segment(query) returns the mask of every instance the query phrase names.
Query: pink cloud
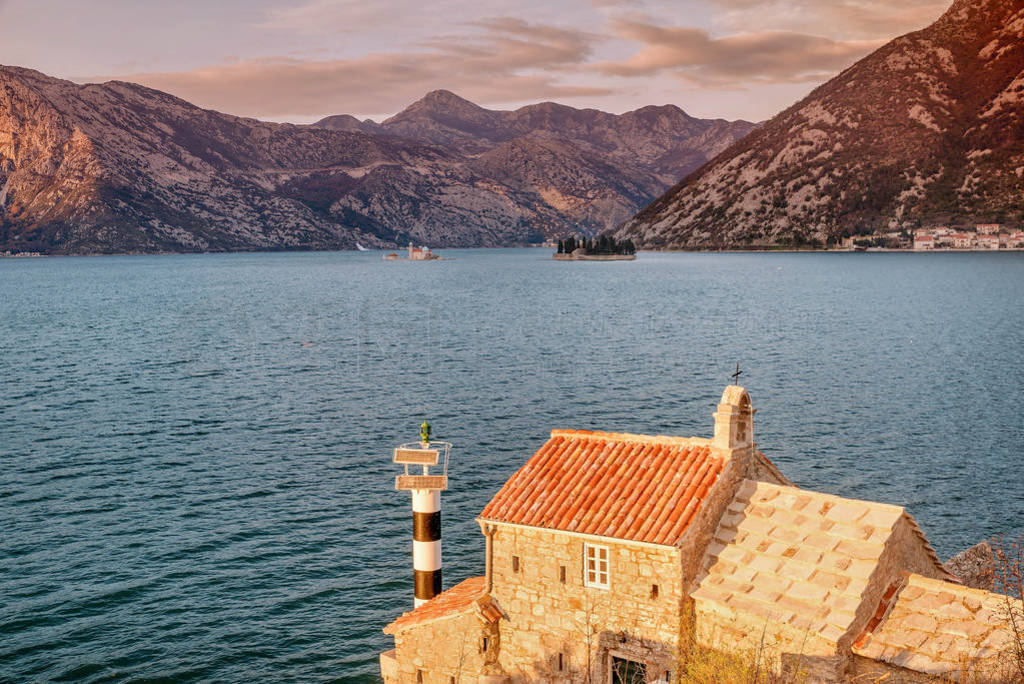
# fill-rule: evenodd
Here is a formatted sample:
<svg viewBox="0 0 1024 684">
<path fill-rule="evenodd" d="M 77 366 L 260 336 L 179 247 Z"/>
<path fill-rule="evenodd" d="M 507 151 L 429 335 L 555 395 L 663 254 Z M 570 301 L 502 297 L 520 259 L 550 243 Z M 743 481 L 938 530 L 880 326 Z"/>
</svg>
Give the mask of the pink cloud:
<svg viewBox="0 0 1024 684">
<path fill-rule="evenodd" d="M 287 117 L 342 113 L 378 113 L 397 110 L 432 89 L 446 88 L 473 100 L 492 103 L 602 96 L 616 92 L 611 88 L 560 83 L 557 71 L 574 69 L 587 60 L 597 36 L 579 31 L 529 23 L 515 18 L 496 18 L 473 24 L 483 32 L 475 37 L 455 36 L 428 41 L 414 52 L 369 54 L 355 59 L 315 60 L 281 57 L 242 60 L 180 72 L 140 73 L 120 77 L 166 91 L 205 107 L 263 117 Z"/>
<path fill-rule="evenodd" d="M 948 0 L 803 0 L 710 0 L 715 5 L 727 11 L 716 23 L 734 30 L 750 30 L 768 27 L 849 39 L 891 38 L 897 35 L 925 27 L 939 17 L 949 6 Z"/>
<path fill-rule="evenodd" d="M 705 30 L 692 27 L 669 27 L 632 20 L 616 20 L 611 26 L 613 32 L 622 38 L 642 44 L 640 50 L 624 61 L 596 63 L 593 68 L 606 75 L 631 77 L 652 76 L 668 72 L 695 84 L 711 87 L 742 87 L 755 83 L 793 83 L 823 80 L 881 45 L 884 41 L 838 41 L 818 36 L 788 31 L 762 31 L 715 37 Z"/>
</svg>

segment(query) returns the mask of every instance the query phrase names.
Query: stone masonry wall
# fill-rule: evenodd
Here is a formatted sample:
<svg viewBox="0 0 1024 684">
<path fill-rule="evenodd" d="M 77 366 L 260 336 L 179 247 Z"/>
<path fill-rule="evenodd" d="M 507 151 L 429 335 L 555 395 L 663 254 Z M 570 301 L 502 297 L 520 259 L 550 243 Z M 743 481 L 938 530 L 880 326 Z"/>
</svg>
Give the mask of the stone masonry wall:
<svg viewBox="0 0 1024 684">
<path fill-rule="evenodd" d="M 475 610 L 447 618 L 411 627 L 400 632 L 395 637 L 395 655 L 398 665 L 397 684 L 450 684 L 454 681 L 458 684 L 474 684 L 483 665 L 486 654 L 483 649 L 483 641 L 486 631 Z M 488 643 L 489 647 L 497 645 Z"/>
<path fill-rule="evenodd" d="M 584 682 L 589 668 L 595 682 L 605 681 L 611 654 L 650 663 L 652 673 L 673 670 L 683 592 L 680 551 L 672 547 L 633 544 L 614 540 L 591 540 L 569 533 L 497 524 L 492 547 L 493 596 L 509 620 L 502 620 L 500 663 L 513 682 Z M 584 586 L 584 543 L 598 544 L 609 548 L 610 589 L 606 590 Z M 518 559 L 518 572 L 514 568 L 514 557 Z M 560 578 L 563 566 L 565 582 Z"/>
<path fill-rule="evenodd" d="M 863 593 L 856 617 L 849 630 L 839 641 L 839 651 L 842 661 L 840 672 L 850 675 L 852 671 L 852 643 L 863 631 L 874 614 L 887 589 L 900 580 L 904 572 L 917 573 L 934 579 L 944 579 L 943 571 L 928 552 L 925 542 L 913 528 L 909 519 L 905 514 L 897 521 L 873 572 L 868 586 Z"/>
</svg>

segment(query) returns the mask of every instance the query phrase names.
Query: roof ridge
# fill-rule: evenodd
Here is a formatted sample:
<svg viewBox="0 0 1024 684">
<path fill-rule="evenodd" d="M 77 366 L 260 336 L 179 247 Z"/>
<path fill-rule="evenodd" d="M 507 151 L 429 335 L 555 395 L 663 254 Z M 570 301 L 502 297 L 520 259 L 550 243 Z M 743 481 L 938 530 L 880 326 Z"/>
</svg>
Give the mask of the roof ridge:
<svg viewBox="0 0 1024 684">
<path fill-rule="evenodd" d="M 916 585 L 927 584 L 939 585 L 943 590 L 966 594 L 971 594 L 988 597 L 1004 597 L 1008 595 L 992 591 L 971 587 L 960 583 L 942 579 L 932 578 L 916 573 L 908 573 L 906 575 L 906 583 L 908 587 L 912 582 Z M 1016 598 L 1011 596 L 1011 600 Z"/>
<path fill-rule="evenodd" d="M 710 439 L 693 436 L 688 437 L 665 435 L 649 435 L 634 433 L 612 432 L 588 430 L 584 429 L 552 429 L 550 433 L 551 437 L 569 437 L 579 439 L 586 439 L 648 443 L 658 443 L 667 445 L 706 446 L 710 444 Z"/>
<path fill-rule="evenodd" d="M 787 490 L 815 497 L 869 505 L 875 507 L 889 510 L 909 516 L 905 507 L 887 503 L 869 500 L 852 498 L 830 493 L 807 489 L 803 489 L 795 485 L 783 485 L 766 481 L 747 478 L 745 481 L 753 483 L 758 487 L 765 486 L 773 487 L 782 490 Z"/>
</svg>

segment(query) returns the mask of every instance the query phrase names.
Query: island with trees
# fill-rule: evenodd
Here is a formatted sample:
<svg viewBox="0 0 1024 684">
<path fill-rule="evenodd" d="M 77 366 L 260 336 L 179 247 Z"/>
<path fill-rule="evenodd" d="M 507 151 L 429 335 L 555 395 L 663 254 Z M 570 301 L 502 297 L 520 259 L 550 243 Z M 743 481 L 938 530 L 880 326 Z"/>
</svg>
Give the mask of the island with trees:
<svg viewBox="0 0 1024 684">
<path fill-rule="evenodd" d="M 599 261 L 622 260 L 636 260 L 636 249 L 632 241 L 628 239 L 620 241 L 611 236 L 600 235 L 594 238 L 571 236 L 564 240 L 559 240 L 554 259 L 559 260 L 588 260 Z"/>
</svg>

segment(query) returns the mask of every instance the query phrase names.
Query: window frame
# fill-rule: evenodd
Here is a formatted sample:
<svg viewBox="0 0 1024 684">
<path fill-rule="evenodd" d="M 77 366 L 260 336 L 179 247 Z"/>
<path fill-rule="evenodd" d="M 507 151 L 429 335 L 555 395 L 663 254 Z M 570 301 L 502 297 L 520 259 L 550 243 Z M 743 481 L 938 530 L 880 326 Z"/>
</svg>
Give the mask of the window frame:
<svg viewBox="0 0 1024 684">
<path fill-rule="evenodd" d="M 608 656 L 608 682 L 613 683 L 627 681 L 627 684 L 633 684 L 639 675 L 641 681 L 646 682 L 651 669 L 648 663 L 615 651 L 609 651 Z M 618 663 L 621 663 L 621 667 L 617 667 Z"/>
<path fill-rule="evenodd" d="M 610 590 L 610 569 L 611 551 L 608 546 L 588 543 L 584 543 L 583 560 L 583 582 L 585 587 L 606 590 Z M 594 567 L 591 571 L 591 559 L 594 563 Z M 590 579 L 592 574 L 594 579 Z"/>
</svg>

